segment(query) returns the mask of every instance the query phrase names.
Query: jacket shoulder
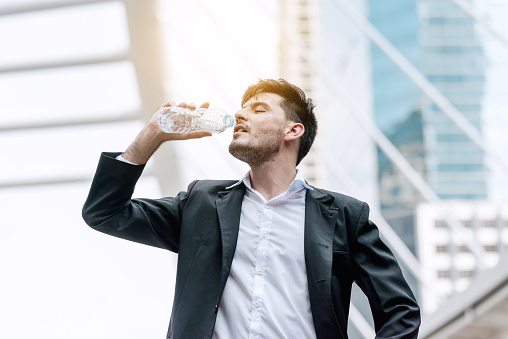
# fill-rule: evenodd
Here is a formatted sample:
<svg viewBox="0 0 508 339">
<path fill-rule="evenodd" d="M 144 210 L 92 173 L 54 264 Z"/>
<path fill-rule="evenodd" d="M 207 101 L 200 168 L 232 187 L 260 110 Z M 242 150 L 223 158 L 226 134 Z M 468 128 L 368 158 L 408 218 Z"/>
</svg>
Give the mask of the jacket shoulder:
<svg viewBox="0 0 508 339">
<path fill-rule="evenodd" d="M 193 182 L 192 186 L 192 190 L 201 190 L 213 192 L 217 192 L 226 190 L 228 188 L 238 182 L 238 180 L 197 180 Z"/>
<path fill-rule="evenodd" d="M 336 192 L 327 190 L 320 188 L 313 187 L 314 190 L 313 195 L 325 195 L 332 197 L 333 201 L 332 206 L 340 208 L 352 208 L 356 210 L 361 210 L 366 204 L 365 202 L 351 196 Z"/>
</svg>

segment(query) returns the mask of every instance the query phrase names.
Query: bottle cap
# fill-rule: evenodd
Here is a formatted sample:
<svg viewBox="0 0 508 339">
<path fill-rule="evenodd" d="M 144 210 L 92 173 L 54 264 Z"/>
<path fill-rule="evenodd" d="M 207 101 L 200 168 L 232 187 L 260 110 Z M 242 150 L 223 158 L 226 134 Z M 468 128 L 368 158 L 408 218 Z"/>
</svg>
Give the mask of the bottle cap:
<svg viewBox="0 0 508 339">
<path fill-rule="evenodd" d="M 228 128 L 233 126 L 235 123 L 235 119 L 234 117 L 230 115 L 226 115 L 224 118 L 224 125 L 228 127 Z"/>
</svg>

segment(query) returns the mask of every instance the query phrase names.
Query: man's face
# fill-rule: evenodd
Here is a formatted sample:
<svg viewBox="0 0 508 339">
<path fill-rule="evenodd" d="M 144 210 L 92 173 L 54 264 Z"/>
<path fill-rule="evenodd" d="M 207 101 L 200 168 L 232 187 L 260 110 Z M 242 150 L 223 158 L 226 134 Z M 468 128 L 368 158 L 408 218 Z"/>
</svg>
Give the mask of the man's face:
<svg viewBox="0 0 508 339">
<path fill-rule="evenodd" d="M 258 166 L 272 159 L 278 153 L 283 142 L 283 134 L 286 123 L 285 113 L 280 104 L 283 98 L 280 95 L 272 93 L 261 93 L 256 96 L 249 99 L 239 111 L 235 114 L 236 124 L 234 130 L 233 139 L 229 147 L 229 152 L 238 159 L 247 163 L 252 167 Z"/>
</svg>

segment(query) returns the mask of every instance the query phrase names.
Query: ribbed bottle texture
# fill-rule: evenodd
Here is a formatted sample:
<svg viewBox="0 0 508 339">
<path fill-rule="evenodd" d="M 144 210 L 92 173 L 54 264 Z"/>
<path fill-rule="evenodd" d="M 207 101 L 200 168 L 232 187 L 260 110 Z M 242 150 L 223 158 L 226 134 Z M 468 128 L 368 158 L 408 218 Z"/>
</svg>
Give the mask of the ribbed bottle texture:
<svg viewBox="0 0 508 339">
<path fill-rule="evenodd" d="M 233 126 L 235 121 L 234 117 L 219 109 L 211 109 L 199 108 L 193 111 L 187 108 L 177 107 L 167 107 L 158 117 L 158 123 L 161 130 L 167 133 L 185 133 L 197 130 L 206 130 L 215 133 L 220 133 Z"/>
</svg>

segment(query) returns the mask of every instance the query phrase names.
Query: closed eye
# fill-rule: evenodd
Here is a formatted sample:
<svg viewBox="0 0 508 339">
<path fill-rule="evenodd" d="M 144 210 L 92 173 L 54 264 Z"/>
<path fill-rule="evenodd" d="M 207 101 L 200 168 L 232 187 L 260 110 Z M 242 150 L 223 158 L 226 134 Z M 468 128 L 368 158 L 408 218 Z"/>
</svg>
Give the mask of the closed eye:
<svg viewBox="0 0 508 339">
<path fill-rule="evenodd" d="M 249 104 L 254 113 L 258 114 L 259 113 L 263 113 L 268 112 L 266 111 L 270 109 L 270 107 L 267 103 L 259 101 L 256 101 Z"/>
</svg>

